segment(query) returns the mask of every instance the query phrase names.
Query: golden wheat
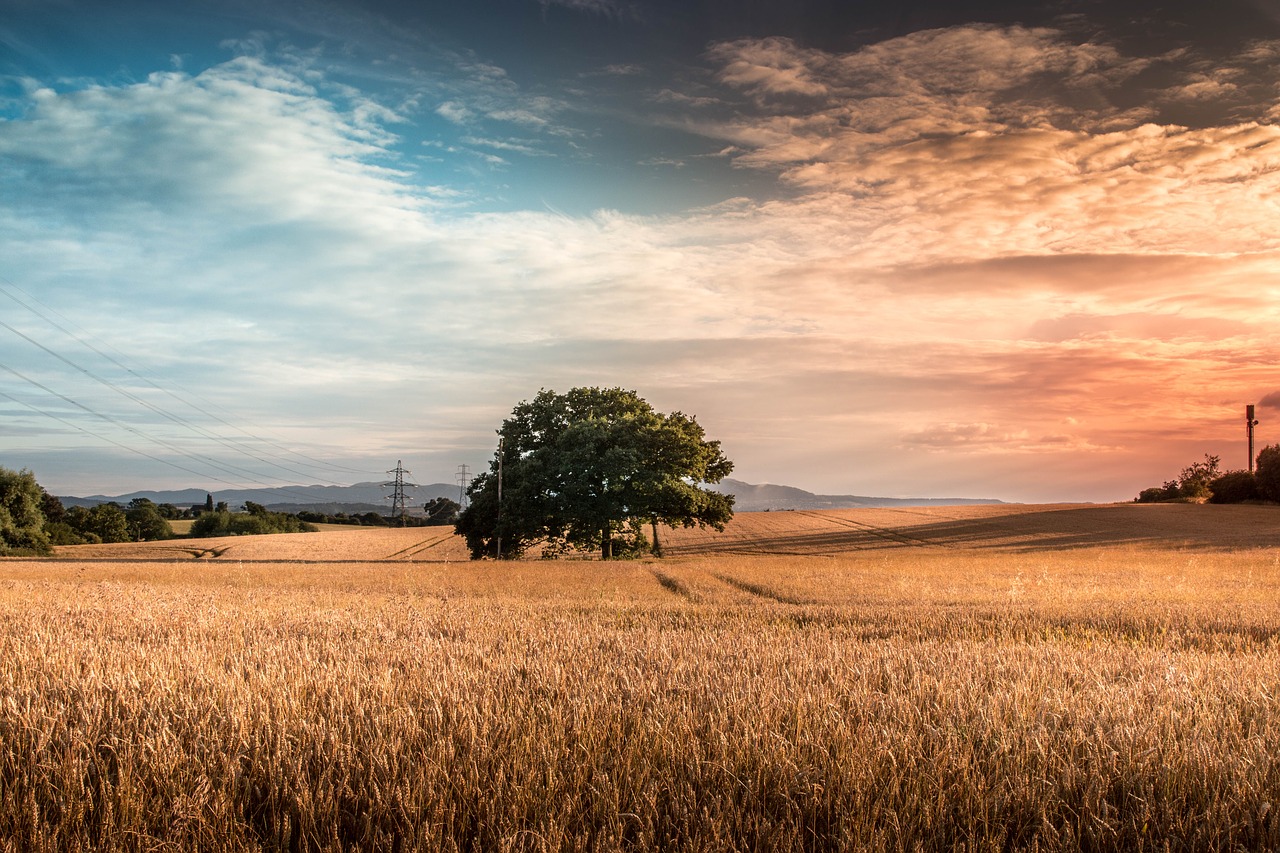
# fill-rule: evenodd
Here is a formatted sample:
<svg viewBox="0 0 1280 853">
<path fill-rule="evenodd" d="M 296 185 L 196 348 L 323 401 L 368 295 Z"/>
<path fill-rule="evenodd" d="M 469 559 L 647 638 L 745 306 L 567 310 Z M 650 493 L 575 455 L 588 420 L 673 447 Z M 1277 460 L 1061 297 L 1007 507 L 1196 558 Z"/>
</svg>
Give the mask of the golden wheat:
<svg viewBox="0 0 1280 853">
<path fill-rule="evenodd" d="M 147 563 L 144 548 L 106 558 L 0 562 L 0 850 L 217 850 L 511 850 L 1164 849 L 1235 849 L 1280 847 L 1275 805 L 1280 789 L 1280 562 L 1275 551 L 1136 545 L 1032 552 L 903 544 L 824 556 L 696 556 L 628 563 L 443 563 L 400 559 L 416 542 L 380 530 L 367 541 L 323 534 L 239 542 L 241 552 Z M 763 521 L 792 541 L 824 537 L 844 519 L 911 534 L 872 515 L 813 518 L 786 532 L 787 513 Z M 294 549 L 307 540 L 330 550 L 322 561 L 263 563 L 255 548 Z"/>
</svg>

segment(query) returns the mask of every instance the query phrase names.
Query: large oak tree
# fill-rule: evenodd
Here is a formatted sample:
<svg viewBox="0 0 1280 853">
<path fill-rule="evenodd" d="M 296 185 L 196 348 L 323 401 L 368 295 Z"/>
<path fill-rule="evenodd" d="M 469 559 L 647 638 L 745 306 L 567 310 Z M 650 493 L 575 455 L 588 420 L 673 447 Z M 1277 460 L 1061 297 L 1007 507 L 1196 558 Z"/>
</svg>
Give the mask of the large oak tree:
<svg viewBox="0 0 1280 853">
<path fill-rule="evenodd" d="M 537 545 L 550 555 L 572 550 L 598 549 L 606 560 L 622 551 L 657 548 L 657 525 L 723 527 L 732 516 L 733 497 L 703 487 L 718 482 L 732 471 L 732 463 L 722 454 L 719 441 L 709 441 L 695 418 L 680 413 L 660 414 L 634 392 L 622 389 L 576 388 L 562 395 L 545 389 L 532 400 L 519 403 L 499 430 L 500 444 L 488 472 L 478 475 L 468 491 L 470 502 L 456 524 L 475 559 L 487 556 L 517 557 Z M 643 533 L 646 524 L 654 531 L 650 546 Z"/>
</svg>

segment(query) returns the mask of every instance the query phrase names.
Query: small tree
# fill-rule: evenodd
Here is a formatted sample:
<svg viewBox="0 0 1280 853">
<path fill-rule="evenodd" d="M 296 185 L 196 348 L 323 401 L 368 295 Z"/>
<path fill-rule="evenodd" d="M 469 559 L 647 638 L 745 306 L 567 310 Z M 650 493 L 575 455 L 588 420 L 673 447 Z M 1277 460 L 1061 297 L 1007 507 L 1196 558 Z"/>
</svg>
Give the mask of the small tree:
<svg viewBox="0 0 1280 853">
<path fill-rule="evenodd" d="M 154 502 L 145 498 L 134 498 L 130 503 L 125 515 L 130 537 L 134 541 L 153 541 L 173 538 L 173 530 Z"/>
<path fill-rule="evenodd" d="M 132 537 L 125 512 L 115 503 L 110 502 L 97 505 L 89 509 L 87 515 L 87 531 L 97 536 L 99 541 L 105 543 L 115 543 L 132 541 Z"/>
<path fill-rule="evenodd" d="M 1210 482 L 1219 476 L 1220 456 L 1205 454 L 1204 461 L 1195 463 L 1183 469 L 1178 477 L 1178 489 L 1180 497 L 1193 498 L 1207 498 L 1211 495 Z"/>
<path fill-rule="evenodd" d="M 424 516 L 424 526 L 430 526 L 451 525 L 456 523 L 461 508 L 458 503 L 446 497 L 438 497 L 429 501 L 423 506 Z"/>
</svg>

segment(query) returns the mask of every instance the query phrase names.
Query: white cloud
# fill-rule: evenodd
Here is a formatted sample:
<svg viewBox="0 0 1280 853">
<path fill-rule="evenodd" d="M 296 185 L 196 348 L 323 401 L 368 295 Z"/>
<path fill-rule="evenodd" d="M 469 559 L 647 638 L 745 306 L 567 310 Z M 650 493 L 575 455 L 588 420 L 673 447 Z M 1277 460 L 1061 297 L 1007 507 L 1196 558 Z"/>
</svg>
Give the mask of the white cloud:
<svg viewBox="0 0 1280 853">
<path fill-rule="evenodd" d="M 856 235 L 860 265 L 892 265 L 908 255 L 918 262 L 1034 253 L 1235 252 L 1275 248 L 1280 234 L 1271 224 L 1280 185 L 1280 132 L 1274 125 L 1243 122 L 1196 128 L 1151 123 L 1151 113 L 1096 108 L 1086 114 L 1062 108 L 1074 87 L 1124 79 L 1148 62 L 1124 57 L 1106 45 L 1069 43 L 1052 30 L 971 26 L 917 33 L 840 55 L 800 47 L 782 38 L 717 44 L 710 52 L 726 85 L 756 97 L 803 94 L 810 100 L 774 106 L 733 119 L 701 122 L 692 127 L 744 149 L 733 161 L 740 166 L 771 170 L 811 197 L 804 205 L 842 213 L 848 234 Z M 1164 95 L 1171 100 L 1199 99 L 1237 90 L 1237 68 L 1194 71 Z"/>
<path fill-rule="evenodd" d="M 841 57 L 782 42 L 723 45 L 713 51 L 724 81 L 755 106 L 730 121 L 700 121 L 705 96 L 664 100 L 694 113 L 689 126 L 729 143 L 718 155 L 780 176 L 788 193 L 771 201 L 737 199 L 676 215 L 642 217 L 608 210 L 581 217 L 534 211 L 464 213 L 456 189 L 417 183 L 391 145 L 402 115 L 325 80 L 253 57 L 195 74 L 161 74 L 132 86 L 34 93 L 24 118 L 0 124 L 0 250 L 14 275 L 73 314 L 89 329 L 220 398 L 299 434 L 379 452 L 428 428 L 487 441 L 496 419 L 540 387 L 614 383 L 638 388 L 661 407 L 694 410 L 742 461 L 747 479 L 787 481 L 793 462 L 807 465 L 805 487 L 828 491 L 903 489 L 928 494 L 939 464 L 981 483 L 997 454 L 1058 453 L 1063 461 L 1022 475 L 1011 462 L 1004 497 L 1032 497 L 1051 469 L 1074 477 L 1081 454 L 1120 454 L 1133 417 L 1159 424 L 1170 442 L 1215 421 L 1223 401 L 1273 387 L 1280 291 L 1277 197 L 1280 143 L 1276 127 L 1248 120 L 1190 129 L 1099 107 L 1079 121 L 1063 121 L 1056 98 L 1027 93 L 1124 77 L 1136 63 L 1103 46 L 1067 44 L 1050 31 L 977 27 L 920 34 Z M 555 127 L 556 99 L 524 99 L 499 68 L 472 60 L 464 96 L 436 101 L 440 115 L 473 128 L 465 141 L 488 152 L 531 154 Z M 494 119 L 523 126 L 517 139 L 473 125 Z M 928 463 L 888 464 L 898 451 L 928 455 Z M 8 341 L 5 356 L 23 357 L 20 342 Z"/>
<path fill-rule="evenodd" d="M 474 118 L 474 113 L 463 105 L 450 101 L 441 104 L 436 108 L 435 113 L 455 124 L 464 125 L 470 122 Z"/>
</svg>

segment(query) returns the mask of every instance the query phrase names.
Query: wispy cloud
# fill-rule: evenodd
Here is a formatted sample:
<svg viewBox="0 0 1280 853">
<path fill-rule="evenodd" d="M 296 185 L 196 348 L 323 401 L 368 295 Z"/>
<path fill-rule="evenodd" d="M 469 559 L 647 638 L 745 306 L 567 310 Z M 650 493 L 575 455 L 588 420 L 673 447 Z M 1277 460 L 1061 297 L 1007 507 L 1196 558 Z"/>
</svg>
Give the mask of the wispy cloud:
<svg viewBox="0 0 1280 853">
<path fill-rule="evenodd" d="M 621 0 L 537 0 L 544 10 L 553 7 L 561 7 L 576 11 L 618 19 L 629 19 L 638 20 L 642 18 L 642 6 L 638 3 Z"/>
</svg>

